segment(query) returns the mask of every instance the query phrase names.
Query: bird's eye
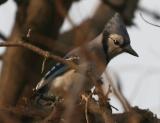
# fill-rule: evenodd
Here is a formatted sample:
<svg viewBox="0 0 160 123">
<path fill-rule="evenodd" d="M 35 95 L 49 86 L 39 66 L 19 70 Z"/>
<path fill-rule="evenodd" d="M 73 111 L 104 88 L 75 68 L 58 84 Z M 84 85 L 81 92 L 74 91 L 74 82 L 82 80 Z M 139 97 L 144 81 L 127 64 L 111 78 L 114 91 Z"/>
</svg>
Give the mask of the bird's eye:
<svg viewBox="0 0 160 123">
<path fill-rule="evenodd" d="M 115 45 L 120 45 L 120 42 L 117 40 L 113 40 Z"/>
</svg>

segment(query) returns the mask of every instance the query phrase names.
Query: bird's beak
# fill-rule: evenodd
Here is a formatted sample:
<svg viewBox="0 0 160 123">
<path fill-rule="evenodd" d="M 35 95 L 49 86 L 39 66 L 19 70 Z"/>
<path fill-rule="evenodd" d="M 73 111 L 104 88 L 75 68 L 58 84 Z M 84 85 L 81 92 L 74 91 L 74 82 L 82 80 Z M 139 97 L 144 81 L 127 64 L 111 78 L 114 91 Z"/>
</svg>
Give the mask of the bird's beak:
<svg viewBox="0 0 160 123">
<path fill-rule="evenodd" d="M 124 50 L 126 52 L 134 56 L 139 57 L 139 56 L 135 51 L 130 45 L 129 45 L 125 47 Z"/>
</svg>

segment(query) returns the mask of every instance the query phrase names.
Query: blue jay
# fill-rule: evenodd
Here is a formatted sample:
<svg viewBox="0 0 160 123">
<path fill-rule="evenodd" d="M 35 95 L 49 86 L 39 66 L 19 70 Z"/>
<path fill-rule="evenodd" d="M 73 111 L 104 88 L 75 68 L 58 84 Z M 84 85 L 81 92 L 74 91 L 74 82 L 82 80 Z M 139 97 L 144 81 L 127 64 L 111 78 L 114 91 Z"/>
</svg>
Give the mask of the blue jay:
<svg viewBox="0 0 160 123">
<path fill-rule="evenodd" d="M 81 87 L 80 80 L 85 80 L 87 79 L 86 72 L 90 70 L 94 73 L 93 75 L 97 78 L 101 76 L 110 60 L 116 56 L 124 52 L 126 52 L 134 56 L 138 57 L 138 55 L 132 48 L 130 44 L 130 39 L 124 23 L 119 14 L 117 12 L 106 25 L 102 33 L 98 35 L 95 39 L 79 47 L 74 49 L 70 52 L 64 57 L 67 61 L 68 60 L 72 61 L 78 65 L 79 70 L 77 71 L 73 69 L 72 69 L 67 65 L 59 63 L 54 66 L 42 79 L 37 85 L 35 89 L 36 93 L 42 98 L 48 98 L 58 94 L 58 95 L 63 96 L 61 95 L 62 91 L 64 93 L 74 88 L 75 84 L 76 85 Z"/>
</svg>

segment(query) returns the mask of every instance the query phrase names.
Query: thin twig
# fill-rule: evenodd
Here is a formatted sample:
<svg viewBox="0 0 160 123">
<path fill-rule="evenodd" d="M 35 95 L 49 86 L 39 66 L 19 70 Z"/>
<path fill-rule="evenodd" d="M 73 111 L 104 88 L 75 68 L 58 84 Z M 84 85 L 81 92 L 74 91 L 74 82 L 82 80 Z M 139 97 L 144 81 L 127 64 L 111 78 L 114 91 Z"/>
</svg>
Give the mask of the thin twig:
<svg viewBox="0 0 160 123">
<path fill-rule="evenodd" d="M 137 9 L 146 14 L 153 17 L 154 19 L 159 20 L 160 18 L 160 14 L 158 12 L 150 10 L 148 8 L 141 6 L 140 5 Z"/>
<path fill-rule="evenodd" d="M 45 57 L 42 63 L 41 73 L 43 73 L 45 66 L 45 62 L 46 64 L 47 57 Z"/>
<path fill-rule="evenodd" d="M 87 123 L 89 123 L 88 114 L 88 100 L 86 100 L 85 107 L 85 115 Z"/>
<path fill-rule="evenodd" d="M 115 95 L 119 100 L 123 106 L 125 110 L 125 111 L 129 112 L 131 110 L 131 106 L 130 105 L 126 99 L 120 91 L 114 86 L 113 81 L 109 74 L 106 72 L 105 73 L 105 74 L 107 78 L 109 83 L 112 87 L 113 92 Z"/>
<path fill-rule="evenodd" d="M 156 27 L 160 27 L 160 25 L 154 24 L 148 21 L 143 17 L 142 13 L 140 13 L 140 15 L 143 20 L 144 21 L 149 24 Z"/>
<path fill-rule="evenodd" d="M 88 99 L 90 98 L 90 94 L 89 96 L 82 95 L 82 100 L 86 101 L 85 102 L 85 118 L 87 123 L 89 123 L 88 112 Z"/>
<path fill-rule="evenodd" d="M 76 69 L 77 69 L 77 66 L 72 62 L 64 59 L 58 56 L 54 55 L 47 51 L 40 49 L 40 48 L 28 43 L 20 41 L 15 41 L 17 42 L 0 42 L 0 46 L 13 47 L 23 47 L 28 49 L 40 55 L 49 59 L 51 59 L 61 63 L 69 65 L 71 68 Z"/>
</svg>

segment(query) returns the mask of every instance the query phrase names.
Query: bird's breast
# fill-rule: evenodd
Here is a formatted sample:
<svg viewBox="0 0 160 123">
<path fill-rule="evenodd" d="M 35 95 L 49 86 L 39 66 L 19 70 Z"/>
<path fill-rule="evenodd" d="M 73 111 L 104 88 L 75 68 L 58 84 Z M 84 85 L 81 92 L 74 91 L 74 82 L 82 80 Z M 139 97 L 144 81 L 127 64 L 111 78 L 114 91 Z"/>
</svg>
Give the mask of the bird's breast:
<svg viewBox="0 0 160 123">
<path fill-rule="evenodd" d="M 86 77 L 85 75 L 72 69 L 73 70 L 70 70 L 65 73 L 61 76 L 57 77 L 53 80 L 50 88 L 50 92 L 53 93 L 57 94 L 58 95 L 65 95 L 63 94 L 71 91 L 71 90 L 77 86 L 77 87 L 83 83 L 85 81 Z"/>
<path fill-rule="evenodd" d="M 58 77 L 54 79 L 52 83 L 52 87 L 57 88 L 58 88 L 62 87 L 66 90 L 68 86 L 73 82 L 70 81 L 73 81 L 73 77 L 75 76 L 75 70 L 69 70 L 69 71 L 65 73 L 61 76 Z"/>
</svg>

